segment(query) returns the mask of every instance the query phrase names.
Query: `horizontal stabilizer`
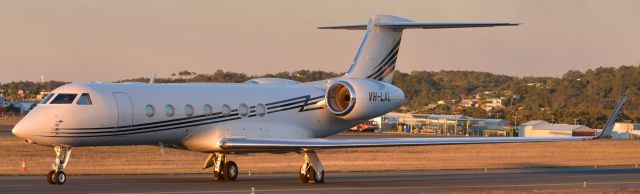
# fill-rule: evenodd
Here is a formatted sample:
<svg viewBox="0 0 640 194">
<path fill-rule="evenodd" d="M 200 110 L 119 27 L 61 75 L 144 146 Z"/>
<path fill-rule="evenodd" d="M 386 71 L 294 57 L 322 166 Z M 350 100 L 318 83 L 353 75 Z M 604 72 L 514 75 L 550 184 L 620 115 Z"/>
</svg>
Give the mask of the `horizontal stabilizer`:
<svg viewBox="0 0 640 194">
<path fill-rule="evenodd" d="M 476 23 L 434 23 L 412 22 L 383 22 L 381 23 L 373 23 L 373 25 L 384 28 L 399 29 L 417 29 L 415 28 L 424 29 L 430 29 L 453 28 L 463 28 L 484 27 L 507 26 L 516 26 L 520 24 L 514 23 L 484 23 L 480 22 Z M 355 24 L 353 25 L 348 25 L 328 26 L 318 27 L 318 29 L 335 29 L 358 30 L 367 30 L 367 24 Z"/>
</svg>

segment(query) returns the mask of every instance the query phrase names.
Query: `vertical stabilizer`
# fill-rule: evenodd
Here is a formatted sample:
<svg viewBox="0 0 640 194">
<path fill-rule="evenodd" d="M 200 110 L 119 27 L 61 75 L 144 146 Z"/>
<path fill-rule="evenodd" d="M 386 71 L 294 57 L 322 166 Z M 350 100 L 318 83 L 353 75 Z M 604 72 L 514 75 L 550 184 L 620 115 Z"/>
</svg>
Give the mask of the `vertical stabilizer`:
<svg viewBox="0 0 640 194">
<path fill-rule="evenodd" d="M 428 23 L 416 22 L 396 16 L 388 15 L 377 15 L 370 17 L 368 24 L 360 24 L 335 26 L 319 27 L 319 29 L 335 29 L 358 30 L 366 30 L 365 36 L 355 57 L 354 62 L 345 77 L 354 78 L 367 78 L 383 81 L 391 83 L 398 55 L 403 29 L 428 29 L 451 28 L 485 27 L 502 26 L 511 26 L 519 24 L 507 23 Z"/>
<path fill-rule="evenodd" d="M 354 62 L 348 73 L 345 77 L 364 78 L 379 80 L 387 82 L 391 82 L 395 65 L 398 55 L 400 43 L 402 35 L 402 29 L 390 28 L 375 25 L 379 22 L 412 22 L 410 21 L 399 17 L 386 15 L 377 15 L 371 17 L 367 26 L 365 37 L 354 59 Z"/>
</svg>

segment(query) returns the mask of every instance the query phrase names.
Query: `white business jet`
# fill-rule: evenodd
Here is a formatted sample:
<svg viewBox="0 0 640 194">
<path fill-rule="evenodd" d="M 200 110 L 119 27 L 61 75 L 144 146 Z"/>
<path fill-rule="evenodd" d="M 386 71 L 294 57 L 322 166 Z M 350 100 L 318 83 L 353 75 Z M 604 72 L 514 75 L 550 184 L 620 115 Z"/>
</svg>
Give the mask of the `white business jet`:
<svg viewBox="0 0 640 194">
<path fill-rule="evenodd" d="M 56 153 L 56 159 L 47 177 L 49 184 L 65 184 L 66 176 L 63 170 L 68 162 L 72 147 L 140 145 L 153 145 L 206 153 L 210 153 L 203 168 L 213 167 L 214 177 L 218 180 L 235 180 L 239 174 L 236 162 L 225 159 L 228 154 L 298 152 L 304 157 L 299 173 L 300 180 L 304 183 L 324 183 L 324 168 L 315 151 L 321 149 L 396 146 L 440 145 L 463 144 L 588 140 L 600 138 L 611 131 L 614 122 L 618 117 L 626 98 L 622 98 L 599 137 L 535 138 L 384 138 L 324 139 L 370 119 L 399 108 L 404 102 L 404 92 L 391 84 L 403 29 L 424 29 L 511 26 L 518 25 L 510 23 L 422 23 L 388 15 L 371 16 L 367 24 L 320 27 L 326 29 L 366 30 L 362 43 L 348 72 L 343 76 L 331 79 L 306 83 L 274 78 L 260 78 L 237 84 L 197 83 L 164 84 L 146 83 L 72 83 L 57 88 L 29 113 L 13 128 L 12 133 L 29 143 L 53 147 Z"/>
</svg>

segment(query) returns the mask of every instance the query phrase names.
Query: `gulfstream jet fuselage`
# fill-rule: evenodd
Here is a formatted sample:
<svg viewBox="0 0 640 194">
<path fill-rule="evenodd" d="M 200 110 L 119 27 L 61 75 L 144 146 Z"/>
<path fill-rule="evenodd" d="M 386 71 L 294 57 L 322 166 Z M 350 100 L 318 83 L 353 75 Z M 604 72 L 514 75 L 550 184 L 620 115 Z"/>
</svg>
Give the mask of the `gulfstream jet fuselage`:
<svg viewBox="0 0 640 194">
<path fill-rule="evenodd" d="M 205 168 L 213 167 L 213 173 L 217 180 L 236 180 L 238 169 L 236 162 L 225 160 L 227 154 L 264 152 L 272 153 L 299 152 L 305 157 L 300 172 L 300 181 L 319 183 L 324 182 L 324 168 L 314 150 L 323 149 L 387 146 L 404 146 L 493 143 L 555 141 L 585 140 L 599 138 L 609 133 L 627 98 L 621 100 L 601 134 L 596 137 L 543 138 L 388 138 L 364 139 L 323 139 L 372 118 L 377 117 L 400 107 L 404 101 L 404 92 L 391 84 L 398 54 L 403 30 L 417 28 L 425 29 L 506 26 L 517 25 L 509 23 L 422 23 L 387 15 L 371 16 L 367 24 L 321 27 L 327 29 L 365 30 L 365 37 L 348 72 L 342 76 L 331 79 L 306 83 L 274 78 L 260 78 L 237 84 L 195 83 L 167 84 L 143 83 L 73 83 L 57 88 L 19 122 L 13 129 L 14 134 L 29 143 L 53 147 L 56 152 L 56 159 L 47 177 L 50 184 L 62 184 L 67 180 L 63 170 L 67 163 L 72 147 L 96 146 L 143 145 L 156 145 L 212 154 L 205 160 Z"/>
<path fill-rule="evenodd" d="M 327 137 L 336 134 L 369 118 L 360 118 L 348 120 L 337 117 L 327 109 L 325 100 L 326 90 L 322 86 L 333 83 L 329 81 L 306 83 L 294 83 L 288 80 L 268 79 L 251 80 L 240 84 L 193 84 L 99 83 L 74 83 L 63 86 L 55 90 L 40 104 L 25 117 L 23 121 L 39 121 L 37 122 L 21 122 L 15 127 L 14 135 L 25 138 L 27 142 L 49 146 L 62 145 L 73 147 L 87 146 L 137 145 L 144 144 L 163 145 L 177 148 L 203 152 L 215 152 L 224 151 L 218 143 L 226 137 L 269 138 L 290 138 L 294 139 Z M 373 99 L 366 93 L 354 99 L 363 103 L 376 103 L 380 109 L 377 114 L 383 114 L 400 106 L 404 99 L 402 92 L 397 88 L 387 83 L 381 82 L 376 85 L 373 91 L 385 94 L 385 100 Z M 367 80 L 352 80 L 360 82 L 374 82 Z"/>
</svg>

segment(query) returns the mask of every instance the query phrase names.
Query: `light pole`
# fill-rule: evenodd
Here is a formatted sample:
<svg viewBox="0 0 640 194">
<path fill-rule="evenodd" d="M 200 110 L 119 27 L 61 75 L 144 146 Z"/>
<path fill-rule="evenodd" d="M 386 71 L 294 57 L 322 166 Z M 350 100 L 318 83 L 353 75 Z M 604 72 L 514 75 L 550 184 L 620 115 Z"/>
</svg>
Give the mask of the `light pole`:
<svg viewBox="0 0 640 194">
<path fill-rule="evenodd" d="M 517 121 L 518 117 L 518 113 L 516 109 L 516 113 L 514 117 L 514 126 L 513 130 L 514 132 L 516 128 L 517 130 L 518 124 L 518 119 Z M 514 135 L 515 135 L 515 133 L 511 134 Z"/>
<path fill-rule="evenodd" d="M 466 128 L 466 134 L 465 132 L 466 136 L 469 136 L 468 132 L 469 132 L 470 117 L 467 117 Z"/>
</svg>

